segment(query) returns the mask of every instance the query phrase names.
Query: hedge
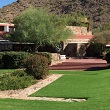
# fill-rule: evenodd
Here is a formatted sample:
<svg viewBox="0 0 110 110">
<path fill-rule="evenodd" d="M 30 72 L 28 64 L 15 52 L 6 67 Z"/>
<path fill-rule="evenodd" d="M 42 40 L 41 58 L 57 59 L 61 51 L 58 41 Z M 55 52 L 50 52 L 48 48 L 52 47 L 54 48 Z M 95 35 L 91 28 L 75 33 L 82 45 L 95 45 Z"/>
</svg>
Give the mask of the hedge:
<svg viewBox="0 0 110 110">
<path fill-rule="evenodd" d="M 0 52 L 0 68 L 4 67 L 3 66 L 3 63 L 2 58 L 5 54 L 5 52 Z"/>
<path fill-rule="evenodd" d="M 25 60 L 28 56 L 36 54 L 34 55 L 40 55 L 47 58 L 48 62 L 48 65 L 52 64 L 51 63 L 51 54 L 47 52 L 39 52 L 35 53 L 21 52 L 7 51 L 9 52 L 0 52 L 0 68 L 9 69 L 24 68 L 24 58 Z"/>
<path fill-rule="evenodd" d="M 30 53 L 26 52 L 15 52 L 11 51 L 9 52 L 0 52 L 0 68 L 9 69 L 11 69 L 22 68 L 24 64 L 23 62 L 26 57 L 30 55 Z"/>
</svg>

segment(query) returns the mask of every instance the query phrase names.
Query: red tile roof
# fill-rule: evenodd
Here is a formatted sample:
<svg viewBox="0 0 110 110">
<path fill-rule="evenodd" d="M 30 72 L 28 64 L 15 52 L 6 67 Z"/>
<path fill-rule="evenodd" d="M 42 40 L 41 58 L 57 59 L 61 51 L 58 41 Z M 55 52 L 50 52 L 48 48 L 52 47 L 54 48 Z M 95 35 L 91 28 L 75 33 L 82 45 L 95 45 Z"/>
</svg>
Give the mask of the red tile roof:
<svg viewBox="0 0 110 110">
<path fill-rule="evenodd" d="M 74 39 L 90 39 L 94 36 L 92 35 L 76 35 L 75 34 Z"/>
</svg>

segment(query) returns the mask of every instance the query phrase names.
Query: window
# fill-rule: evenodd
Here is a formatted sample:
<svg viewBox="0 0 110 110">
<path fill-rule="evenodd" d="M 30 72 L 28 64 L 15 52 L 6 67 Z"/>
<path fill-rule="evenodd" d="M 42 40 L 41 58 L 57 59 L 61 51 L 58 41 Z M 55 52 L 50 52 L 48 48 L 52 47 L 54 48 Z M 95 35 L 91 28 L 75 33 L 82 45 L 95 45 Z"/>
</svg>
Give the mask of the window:
<svg viewBox="0 0 110 110">
<path fill-rule="evenodd" d="M 0 26 L 0 31 L 4 31 L 4 26 Z"/>
</svg>

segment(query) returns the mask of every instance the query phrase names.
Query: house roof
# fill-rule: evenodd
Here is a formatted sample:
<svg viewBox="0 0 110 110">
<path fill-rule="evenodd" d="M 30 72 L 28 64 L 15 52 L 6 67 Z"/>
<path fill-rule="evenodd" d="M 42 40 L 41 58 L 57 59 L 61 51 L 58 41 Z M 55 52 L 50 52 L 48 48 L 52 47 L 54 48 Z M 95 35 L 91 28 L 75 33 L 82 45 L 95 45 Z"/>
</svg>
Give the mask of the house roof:
<svg viewBox="0 0 110 110">
<path fill-rule="evenodd" d="M 74 35 L 74 37 L 67 39 L 67 42 L 70 43 L 88 43 L 89 41 L 93 36 L 94 35 Z"/>
<path fill-rule="evenodd" d="M 74 39 L 90 39 L 94 36 L 92 35 L 76 35 L 75 34 Z"/>
<path fill-rule="evenodd" d="M 0 26 L 10 26 L 14 27 L 14 24 L 10 23 L 0 23 Z"/>
</svg>

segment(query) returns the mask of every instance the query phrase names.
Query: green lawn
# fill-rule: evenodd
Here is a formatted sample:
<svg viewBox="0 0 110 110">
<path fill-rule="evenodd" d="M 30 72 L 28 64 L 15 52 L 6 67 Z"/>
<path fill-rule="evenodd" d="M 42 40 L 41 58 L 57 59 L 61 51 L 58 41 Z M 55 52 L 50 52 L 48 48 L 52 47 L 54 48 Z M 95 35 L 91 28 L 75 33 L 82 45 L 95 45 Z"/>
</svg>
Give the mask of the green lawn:
<svg viewBox="0 0 110 110">
<path fill-rule="evenodd" d="M 0 69 L 0 75 L 3 74 L 11 73 L 15 71 L 15 69 Z"/>
<path fill-rule="evenodd" d="M 110 93 L 110 73 L 103 73 L 107 75 L 96 74 L 98 75 L 90 75 L 92 74 L 88 75 L 65 75 L 62 77 L 58 79 L 58 80 L 42 89 L 32 95 L 33 96 L 39 96 L 56 97 L 73 98 L 89 98 L 88 100 L 92 98 L 101 97 L 103 95 L 104 97 L 104 92 L 105 94 L 107 90 L 107 94 L 105 95 L 109 95 Z M 106 75 L 106 79 L 105 77 Z"/>
<path fill-rule="evenodd" d="M 0 99 L 0 110 L 110 110 L 110 69 L 106 70 L 94 71 L 50 71 L 50 73 L 63 74 L 65 75 L 63 76 L 54 82 L 40 90 L 32 95 L 33 96 L 39 96 L 56 97 L 75 98 L 87 98 L 87 101 L 83 102 L 58 102 L 40 101 L 28 101 L 24 100 L 6 99 Z"/>
</svg>

